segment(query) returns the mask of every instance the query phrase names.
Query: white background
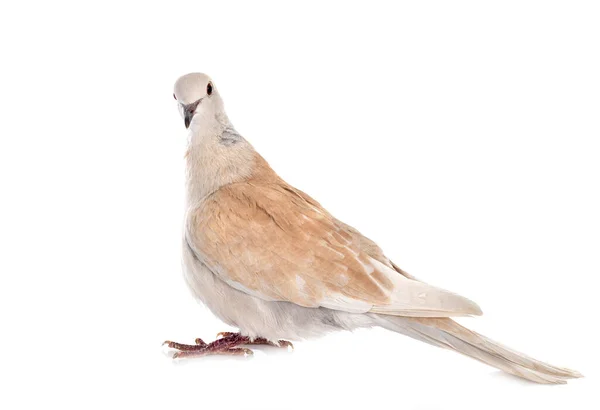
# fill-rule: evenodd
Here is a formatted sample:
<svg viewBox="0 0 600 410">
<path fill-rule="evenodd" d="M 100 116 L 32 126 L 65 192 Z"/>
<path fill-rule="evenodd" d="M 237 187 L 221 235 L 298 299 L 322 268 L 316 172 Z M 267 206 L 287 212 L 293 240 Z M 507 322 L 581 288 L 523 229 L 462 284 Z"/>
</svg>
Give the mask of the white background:
<svg viewBox="0 0 600 410">
<path fill-rule="evenodd" d="M 321 409 L 388 408 L 419 409 L 598 408 L 598 338 L 598 276 L 600 272 L 600 148 L 600 14 L 597 2 L 516 1 L 492 2 L 407 2 L 399 4 L 269 4 L 124 2 L 91 4 L 56 2 L 5 3 L 0 13 L 0 32 L 2 40 L 0 146 L 1 210 L 0 214 L 1 408 Z M 165 338 L 190 343 L 196 336 L 209 340 L 225 327 L 190 296 L 180 269 L 180 231 L 183 215 L 184 159 L 186 132 L 171 94 L 175 78 L 193 70 L 212 75 L 236 127 L 287 181 L 312 195 L 334 214 L 376 240 L 397 264 L 424 280 L 472 298 L 482 306 L 485 316 L 460 322 L 540 359 L 582 371 L 587 377 L 564 386 L 539 386 L 510 377 L 469 359 L 378 329 L 336 334 L 314 341 L 297 343 L 293 354 L 259 350 L 251 360 L 199 360 L 175 365 L 160 347 Z"/>
</svg>

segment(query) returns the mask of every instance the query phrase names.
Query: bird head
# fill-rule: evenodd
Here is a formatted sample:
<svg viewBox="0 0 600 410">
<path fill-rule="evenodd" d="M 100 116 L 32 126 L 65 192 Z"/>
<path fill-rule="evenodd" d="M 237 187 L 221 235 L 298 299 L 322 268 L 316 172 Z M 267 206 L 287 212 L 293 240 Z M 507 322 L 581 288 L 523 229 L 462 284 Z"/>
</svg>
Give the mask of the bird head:
<svg viewBox="0 0 600 410">
<path fill-rule="evenodd" d="M 173 96 L 178 103 L 180 113 L 184 120 L 185 127 L 189 128 L 194 121 L 199 122 L 204 118 L 207 119 L 214 118 L 218 115 L 223 113 L 223 104 L 220 96 L 212 80 L 206 74 L 200 73 L 190 73 L 179 78 L 175 83 Z"/>
</svg>

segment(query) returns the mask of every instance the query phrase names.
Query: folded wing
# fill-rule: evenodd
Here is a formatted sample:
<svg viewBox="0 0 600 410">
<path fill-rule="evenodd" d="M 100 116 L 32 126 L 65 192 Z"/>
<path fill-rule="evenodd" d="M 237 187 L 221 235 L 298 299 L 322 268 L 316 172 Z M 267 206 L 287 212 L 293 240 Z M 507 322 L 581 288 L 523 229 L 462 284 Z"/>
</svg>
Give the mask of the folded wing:
<svg viewBox="0 0 600 410">
<path fill-rule="evenodd" d="M 367 239 L 351 228 L 335 219 L 317 203 L 302 193 L 287 185 L 280 183 L 265 184 L 246 182 L 223 187 L 208 197 L 188 215 L 186 239 L 198 258 L 210 267 L 212 271 L 231 286 L 265 300 L 287 301 L 306 307 L 322 307 L 351 312 L 369 312 L 402 316 L 441 317 L 482 314 L 474 302 L 451 292 L 417 281 L 396 271 L 391 263 L 365 251 Z"/>
</svg>

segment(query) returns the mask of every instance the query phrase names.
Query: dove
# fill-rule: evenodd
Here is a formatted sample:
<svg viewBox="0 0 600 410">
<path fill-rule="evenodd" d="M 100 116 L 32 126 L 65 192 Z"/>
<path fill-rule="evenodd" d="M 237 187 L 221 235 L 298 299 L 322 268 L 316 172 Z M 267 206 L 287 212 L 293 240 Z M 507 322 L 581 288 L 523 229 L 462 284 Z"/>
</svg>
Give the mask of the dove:
<svg viewBox="0 0 600 410">
<path fill-rule="evenodd" d="M 438 347 L 453 350 L 513 375 L 538 383 L 563 384 L 567 379 L 582 377 L 578 372 L 544 363 L 502 345 L 457 323 L 453 317 L 482 315 L 482 311 L 476 303 L 460 295 L 420 281 L 394 264 L 374 242 L 352 227 L 337 219 L 307 194 L 285 182 L 235 129 L 225 111 L 221 95 L 211 78 L 201 73 L 190 73 L 176 80 L 173 94 L 189 134 L 186 155 L 186 211 L 182 241 L 184 277 L 194 295 L 220 319 L 239 331 L 220 333 L 215 341 L 207 343 L 198 337 L 193 345 L 167 341 L 168 347 L 177 350 L 172 357 L 187 358 L 214 355 L 251 355 L 252 351 L 244 346 L 260 344 L 289 347 L 292 340 L 315 338 L 334 331 L 374 327 L 381 327 Z"/>
</svg>

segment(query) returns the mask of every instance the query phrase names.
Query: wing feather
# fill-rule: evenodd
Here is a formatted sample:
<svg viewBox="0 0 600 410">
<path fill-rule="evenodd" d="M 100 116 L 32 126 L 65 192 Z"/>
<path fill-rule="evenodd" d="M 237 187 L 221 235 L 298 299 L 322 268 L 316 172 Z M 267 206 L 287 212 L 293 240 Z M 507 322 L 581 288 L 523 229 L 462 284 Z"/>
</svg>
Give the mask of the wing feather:
<svg viewBox="0 0 600 410">
<path fill-rule="evenodd" d="M 335 219 L 314 200 L 301 192 L 281 183 L 262 184 L 254 182 L 245 182 L 225 186 L 203 200 L 201 204 L 187 215 L 186 239 L 198 258 L 222 279 L 235 288 L 266 300 L 288 301 L 306 307 L 324 307 L 351 312 L 370 312 L 393 315 L 412 316 L 448 316 L 480 314 L 480 309 L 475 303 L 463 297 L 418 281 L 398 270 L 376 245 L 352 228 Z"/>
</svg>

